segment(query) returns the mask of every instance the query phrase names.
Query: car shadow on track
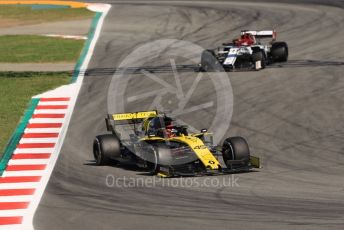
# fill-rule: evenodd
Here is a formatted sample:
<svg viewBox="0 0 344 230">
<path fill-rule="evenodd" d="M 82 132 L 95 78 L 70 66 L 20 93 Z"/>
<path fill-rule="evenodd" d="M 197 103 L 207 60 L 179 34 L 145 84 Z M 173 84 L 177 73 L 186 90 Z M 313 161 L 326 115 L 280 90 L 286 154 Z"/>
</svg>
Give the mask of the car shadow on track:
<svg viewBox="0 0 344 230">
<path fill-rule="evenodd" d="M 102 76 L 112 76 L 115 74 L 142 74 L 142 70 L 152 73 L 172 73 L 174 71 L 170 65 L 165 65 L 161 66 L 147 66 L 137 67 L 117 68 L 92 68 L 84 71 L 85 77 Z M 338 66 L 344 66 L 344 61 L 337 61 L 315 60 L 311 60 L 290 60 L 286 62 L 282 63 L 273 63 L 265 68 L 272 68 L 305 67 L 315 67 Z M 190 65 L 177 65 L 176 67 L 178 72 L 199 72 L 199 65 L 194 65 L 188 64 Z M 234 70 L 239 72 L 248 71 L 253 71 L 251 70 L 244 69 L 242 70 Z"/>
<path fill-rule="evenodd" d="M 173 73 L 174 70 L 173 70 L 171 65 L 165 65 L 161 66 L 144 66 L 138 67 L 116 68 L 98 68 L 88 69 L 88 70 L 84 72 L 85 76 L 96 76 L 100 75 L 104 76 L 118 74 L 142 74 L 142 70 L 152 73 Z M 200 68 L 196 65 L 177 65 L 176 67 L 178 72 L 194 72 L 198 70 Z"/>
<path fill-rule="evenodd" d="M 289 60 L 289 61 L 282 63 L 275 63 L 268 66 L 265 68 L 276 68 L 301 67 L 321 67 L 340 66 L 344 66 L 344 62 L 339 61 L 335 61 L 317 60 Z"/>
<path fill-rule="evenodd" d="M 118 168 L 127 171 L 137 172 L 138 174 L 136 175 L 150 176 L 154 175 L 150 172 L 141 168 L 134 164 L 124 163 L 111 162 L 111 163 L 107 165 L 105 165 L 109 167 Z M 96 164 L 95 160 L 88 160 L 82 165 L 89 166 L 101 167 Z"/>
<path fill-rule="evenodd" d="M 156 176 L 153 173 L 141 168 L 134 164 L 124 163 L 117 163 L 113 162 L 112 164 L 109 164 L 105 166 L 121 169 L 127 171 L 135 172 L 137 176 L 147 176 L 151 177 L 152 176 Z M 227 173 L 221 173 L 210 175 L 212 174 L 206 175 L 201 175 L 204 176 L 223 176 L 231 174 L 239 174 L 258 173 L 262 171 L 255 169 L 251 169 L 248 171 L 242 171 Z M 86 160 L 88 161 L 82 165 L 88 166 L 92 166 L 101 167 L 101 166 L 96 165 L 95 160 Z M 200 175 L 191 175 L 189 176 L 182 176 L 185 177 L 199 177 Z"/>
</svg>

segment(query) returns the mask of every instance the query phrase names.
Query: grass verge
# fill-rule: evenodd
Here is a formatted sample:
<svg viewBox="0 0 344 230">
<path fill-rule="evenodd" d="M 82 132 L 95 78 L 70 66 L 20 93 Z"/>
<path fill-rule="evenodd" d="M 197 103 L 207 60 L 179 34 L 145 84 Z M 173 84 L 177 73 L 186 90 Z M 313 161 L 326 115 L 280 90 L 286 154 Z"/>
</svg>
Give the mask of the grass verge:
<svg viewBox="0 0 344 230">
<path fill-rule="evenodd" d="M 26 5 L 0 5 L 0 27 L 7 27 L 21 25 L 39 24 L 39 23 L 59 21 L 74 20 L 92 18 L 95 13 L 90 11 L 85 8 L 46 8 L 40 9 L 42 8 L 37 9 L 32 6 Z"/>
<path fill-rule="evenodd" d="M 45 72 L 36 73 L 30 72 L 24 73 L 0 72 L 0 160 L 1 158 L 5 147 L 25 110 L 32 96 L 43 93 L 44 92 L 69 83 L 71 78 L 71 73 L 65 72 L 53 73 Z"/>
<path fill-rule="evenodd" d="M 9 63 L 38 63 L 61 62 L 76 62 L 79 57 L 85 41 L 81 40 L 59 38 L 34 35 L 7 35 L 3 36 L 0 36 L 0 62 Z"/>
</svg>

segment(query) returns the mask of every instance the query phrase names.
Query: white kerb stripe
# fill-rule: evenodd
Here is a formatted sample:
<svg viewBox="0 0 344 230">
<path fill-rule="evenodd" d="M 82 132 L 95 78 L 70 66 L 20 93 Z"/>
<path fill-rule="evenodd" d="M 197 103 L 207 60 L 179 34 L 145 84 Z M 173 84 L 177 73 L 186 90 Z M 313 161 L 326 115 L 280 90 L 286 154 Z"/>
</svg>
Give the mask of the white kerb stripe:
<svg viewBox="0 0 344 230">
<path fill-rule="evenodd" d="M 65 109 L 57 109 L 59 110 L 53 109 L 38 109 L 40 110 L 36 110 L 35 109 L 34 114 L 67 114 L 65 113 L 69 110 Z"/>
<path fill-rule="evenodd" d="M 30 202 L 33 196 L 32 195 L 29 195 L 25 196 L 0 196 L 0 202 Z"/>
<path fill-rule="evenodd" d="M 59 138 L 21 138 L 20 142 L 19 142 L 20 144 L 25 143 L 56 143 L 58 139 Z"/>
<path fill-rule="evenodd" d="M 11 159 L 8 164 L 9 165 L 30 165 L 43 164 L 47 164 L 49 161 L 49 159 L 14 159 L 16 160 Z"/>
<path fill-rule="evenodd" d="M 40 105 L 68 105 L 69 103 L 69 101 L 41 101 L 37 104 Z"/>
<path fill-rule="evenodd" d="M 25 133 L 59 133 L 61 130 L 61 128 L 26 128 L 24 132 Z"/>
<path fill-rule="evenodd" d="M 24 228 L 26 227 L 22 225 L 21 225 L 0 225 L 0 230 L 29 230 Z"/>
<path fill-rule="evenodd" d="M 29 123 L 62 123 L 64 122 L 64 118 L 33 118 L 29 120 Z"/>
<path fill-rule="evenodd" d="M 21 183 L 0 183 L 0 189 L 24 189 L 31 188 L 29 189 L 33 188 L 34 189 L 38 187 L 40 183 L 38 182 L 23 182 Z"/>
<path fill-rule="evenodd" d="M 0 210 L 0 216 L 3 217 L 19 216 L 22 216 L 28 213 L 28 210 L 26 209 L 16 209 L 14 210 Z"/>
<path fill-rule="evenodd" d="M 45 172 L 45 170 L 25 170 L 21 171 L 5 171 L 3 174 L 4 177 L 13 176 L 43 176 Z"/>
<path fill-rule="evenodd" d="M 44 153 L 48 153 L 52 154 L 54 150 L 54 148 L 49 148 L 33 149 L 28 149 L 22 148 L 24 149 L 16 149 L 14 152 L 14 154 L 30 153 L 33 154 L 38 153 L 36 154 Z"/>
</svg>

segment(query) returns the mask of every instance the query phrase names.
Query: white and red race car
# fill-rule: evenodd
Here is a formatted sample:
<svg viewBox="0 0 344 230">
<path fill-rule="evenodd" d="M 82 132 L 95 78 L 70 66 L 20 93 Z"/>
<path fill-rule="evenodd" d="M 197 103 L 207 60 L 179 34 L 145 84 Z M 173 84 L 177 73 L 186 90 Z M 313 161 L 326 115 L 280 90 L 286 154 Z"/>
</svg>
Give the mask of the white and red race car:
<svg viewBox="0 0 344 230">
<path fill-rule="evenodd" d="M 250 69 L 259 70 L 265 68 L 266 65 L 276 62 L 286 62 L 288 59 L 288 46 L 286 42 L 276 41 L 276 31 L 272 30 L 257 31 L 249 30 L 243 30 L 240 37 L 229 43 L 223 43 L 223 45 L 215 49 L 209 50 L 204 50 L 201 57 L 200 69 L 203 71 L 213 71 L 217 69 L 221 66 L 227 71 L 229 70 L 242 69 Z M 271 38 L 270 42 L 263 43 L 261 41 L 267 38 Z"/>
</svg>

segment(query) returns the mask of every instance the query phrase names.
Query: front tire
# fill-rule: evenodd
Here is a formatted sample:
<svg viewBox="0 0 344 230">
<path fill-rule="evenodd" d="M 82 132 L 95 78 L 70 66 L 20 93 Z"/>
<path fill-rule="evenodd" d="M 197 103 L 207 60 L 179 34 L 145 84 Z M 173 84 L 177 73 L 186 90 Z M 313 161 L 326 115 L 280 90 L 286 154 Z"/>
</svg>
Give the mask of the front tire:
<svg viewBox="0 0 344 230">
<path fill-rule="evenodd" d="M 223 159 L 227 167 L 227 168 L 231 168 L 247 166 L 249 165 L 250 158 L 250 154 L 249 147 L 245 139 L 241 137 L 232 137 L 226 139 L 223 144 L 222 151 Z M 229 162 L 233 160 L 237 161 L 237 163 L 233 164 Z"/>
<path fill-rule="evenodd" d="M 93 145 L 93 152 L 96 163 L 96 165 L 106 165 L 110 164 L 111 160 L 113 160 L 116 158 L 120 157 L 120 141 L 115 135 L 109 134 L 105 134 L 107 135 L 100 135 L 95 138 Z"/>
<path fill-rule="evenodd" d="M 216 63 L 216 59 L 215 54 L 213 50 L 205 50 L 202 52 L 201 59 L 201 70 L 205 72 L 215 71 L 213 70 L 215 70 Z"/>
<path fill-rule="evenodd" d="M 158 149 L 154 146 L 151 145 L 149 149 L 146 150 L 147 154 L 145 157 L 145 159 L 148 171 L 153 175 L 155 175 L 159 173 L 160 169 L 159 160 L 159 156 Z"/>
<path fill-rule="evenodd" d="M 254 64 L 256 68 L 256 62 L 260 61 L 261 65 L 261 68 L 260 69 L 264 69 L 266 66 L 266 59 L 264 51 L 260 50 L 261 51 L 255 52 L 252 54 L 252 61 Z M 255 68 L 258 70 L 259 70 L 259 69 Z"/>
</svg>

